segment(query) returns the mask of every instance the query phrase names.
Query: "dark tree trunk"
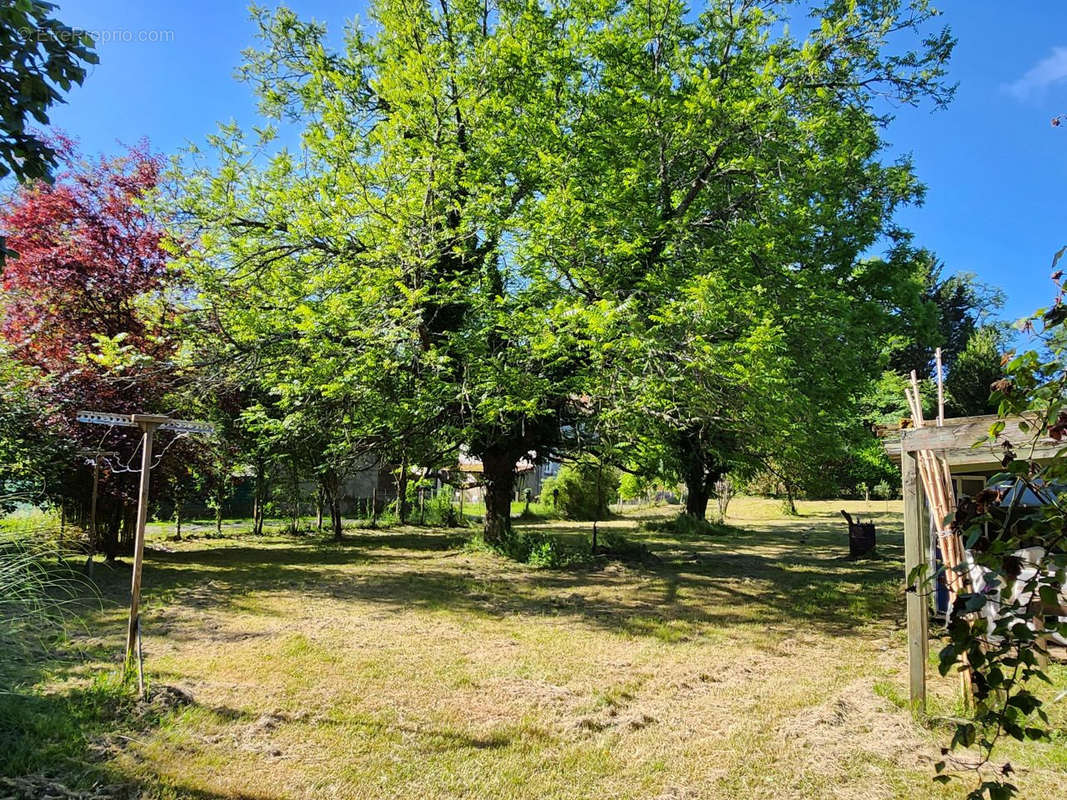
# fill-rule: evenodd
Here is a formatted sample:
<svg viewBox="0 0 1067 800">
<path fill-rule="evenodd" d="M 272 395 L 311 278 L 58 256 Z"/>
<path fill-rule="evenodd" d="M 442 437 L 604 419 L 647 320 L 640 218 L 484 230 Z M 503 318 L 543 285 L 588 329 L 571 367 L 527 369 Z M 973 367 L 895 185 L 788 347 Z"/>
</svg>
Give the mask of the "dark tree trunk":
<svg viewBox="0 0 1067 800">
<path fill-rule="evenodd" d="M 133 553 L 136 534 L 137 506 L 135 503 L 131 505 L 122 504 L 122 522 L 120 534 L 119 549 L 119 553 L 125 555 L 130 555 Z"/>
<path fill-rule="evenodd" d="M 511 533 L 511 501 L 514 489 L 515 476 L 514 469 L 515 459 L 506 455 L 488 454 L 483 457 L 483 476 L 485 480 L 485 501 L 486 509 L 483 536 L 486 543 L 494 546 L 503 544 Z"/>
<path fill-rule="evenodd" d="M 298 469 L 294 458 L 290 463 L 290 476 L 291 480 L 290 503 L 290 514 L 291 520 L 290 529 L 291 533 L 296 534 L 300 532 L 300 478 Z"/>
<path fill-rule="evenodd" d="M 690 516 L 700 520 L 705 520 L 710 496 L 704 477 L 695 477 L 691 480 L 691 476 L 687 476 L 686 484 L 687 488 L 687 495 L 685 513 Z"/>
<path fill-rule="evenodd" d="M 787 509 L 789 514 L 797 517 L 798 513 L 795 502 L 795 494 L 792 485 L 788 482 L 783 482 L 787 498 Z"/>
<path fill-rule="evenodd" d="M 317 532 L 321 535 L 323 527 L 323 520 L 325 500 L 326 490 L 324 486 L 320 484 L 316 496 L 316 522 Z"/>
<path fill-rule="evenodd" d="M 330 501 L 331 521 L 334 539 L 338 541 L 342 540 L 342 517 L 339 498 L 333 495 Z"/>
<path fill-rule="evenodd" d="M 99 544 L 104 554 L 107 563 L 114 563 L 119 554 L 119 535 L 122 518 L 122 503 L 114 502 L 102 531 Z"/>
<path fill-rule="evenodd" d="M 320 486 L 318 509 L 319 507 L 320 532 L 322 515 L 324 505 L 328 506 L 330 518 L 331 531 L 334 539 L 339 542 L 342 538 L 341 489 L 341 479 L 331 470 L 324 478 Z"/>
<path fill-rule="evenodd" d="M 687 494 L 685 514 L 701 521 L 706 520 L 708 503 L 713 493 L 715 484 L 725 474 L 726 469 L 710 456 L 705 438 L 700 431 L 695 430 L 688 433 L 683 440 L 682 445 L 685 449 L 685 462 L 687 466 L 684 477 L 687 490 Z"/>
<path fill-rule="evenodd" d="M 180 541 L 182 537 L 181 531 L 182 523 L 182 515 L 183 503 L 180 499 L 175 501 L 174 510 L 175 534 L 175 540 Z"/>
</svg>

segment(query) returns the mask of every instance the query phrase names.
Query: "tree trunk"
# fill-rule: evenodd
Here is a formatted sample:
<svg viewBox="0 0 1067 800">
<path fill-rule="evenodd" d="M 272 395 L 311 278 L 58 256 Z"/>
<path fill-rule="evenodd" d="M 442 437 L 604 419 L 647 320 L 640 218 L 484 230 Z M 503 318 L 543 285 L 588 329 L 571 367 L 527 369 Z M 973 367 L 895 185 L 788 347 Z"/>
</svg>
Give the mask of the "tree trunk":
<svg viewBox="0 0 1067 800">
<path fill-rule="evenodd" d="M 176 540 L 180 541 L 182 537 L 181 531 L 182 523 L 182 512 L 183 504 L 181 500 L 176 500 L 174 507 L 175 537 Z"/>
<path fill-rule="evenodd" d="M 324 496 L 326 493 L 325 487 L 320 484 L 316 497 L 316 520 L 317 532 L 321 535 L 323 526 L 324 500 Z"/>
<path fill-rule="evenodd" d="M 706 482 L 703 477 L 692 480 L 687 476 L 686 484 L 687 488 L 687 495 L 685 511 L 686 514 L 699 520 L 705 520 L 710 494 L 706 487 Z"/>
<path fill-rule="evenodd" d="M 129 555 L 133 553 L 134 549 L 134 542 L 136 537 L 137 517 L 137 503 L 129 505 L 124 504 L 121 506 L 122 522 L 120 533 L 119 546 L 119 553 Z"/>
<path fill-rule="evenodd" d="M 253 535 L 260 536 L 263 534 L 263 529 L 265 512 L 266 484 L 264 465 L 263 458 L 256 458 L 255 465 L 254 500 L 253 517 Z"/>
<path fill-rule="evenodd" d="M 798 512 L 796 507 L 793 486 L 788 482 L 783 482 L 787 498 L 787 507 L 789 515 L 793 516 L 797 516 Z"/>
<path fill-rule="evenodd" d="M 334 539 L 337 541 L 342 541 L 342 518 L 339 494 L 338 492 L 332 492 L 330 496 L 330 509 L 331 521 Z"/>
<path fill-rule="evenodd" d="M 100 546 L 104 553 L 106 563 L 113 564 L 116 560 L 119 553 L 119 535 L 122 518 L 122 504 L 115 501 L 103 531 L 103 535 L 100 539 Z"/>
<path fill-rule="evenodd" d="M 295 459 L 290 460 L 290 476 L 291 480 L 290 499 L 290 513 L 291 521 L 290 530 L 293 535 L 297 534 L 300 530 L 300 476 Z"/>
<path fill-rule="evenodd" d="M 483 456 L 483 476 L 485 480 L 485 500 L 486 510 L 483 535 L 485 543 L 496 546 L 503 544 L 511 533 L 511 501 L 514 489 L 515 476 L 514 471 L 515 459 L 495 454 Z"/>
<path fill-rule="evenodd" d="M 216 498 L 215 515 L 215 520 L 216 534 L 221 537 L 222 532 L 223 500 L 221 495 Z"/>
<path fill-rule="evenodd" d="M 397 479 L 397 490 L 398 494 L 397 505 L 397 512 L 400 524 L 406 524 L 408 511 L 406 494 L 408 483 L 408 463 L 406 454 L 402 459 Z"/>
<path fill-rule="evenodd" d="M 333 537 L 337 542 L 342 540 L 341 489 L 341 479 L 331 470 L 321 479 L 318 496 L 319 527 L 320 533 L 324 506 L 328 506 L 330 517 L 330 524 Z"/>
<path fill-rule="evenodd" d="M 699 520 L 706 520 L 708 503 L 714 492 L 714 487 L 726 472 L 724 468 L 717 466 L 708 468 L 701 464 L 698 468 L 693 468 L 686 476 L 687 496 L 685 514 Z"/>
</svg>

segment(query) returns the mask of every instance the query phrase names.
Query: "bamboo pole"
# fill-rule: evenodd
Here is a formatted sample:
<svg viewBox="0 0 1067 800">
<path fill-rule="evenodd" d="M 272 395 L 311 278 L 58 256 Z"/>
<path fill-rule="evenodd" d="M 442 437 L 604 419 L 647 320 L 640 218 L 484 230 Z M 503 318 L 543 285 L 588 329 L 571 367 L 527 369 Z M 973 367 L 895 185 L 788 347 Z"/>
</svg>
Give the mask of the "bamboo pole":
<svg viewBox="0 0 1067 800">
<path fill-rule="evenodd" d="M 939 346 L 935 352 L 938 398 L 938 407 L 937 426 L 942 428 L 944 421 L 944 388 L 943 379 L 942 352 Z"/>
<path fill-rule="evenodd" d="M 943 559 L 950 598 L 950 605 L 954 606 L 957 597 L 968 590 L 968 581 L 964 572 L 965 554 L 959 532 L 943 527 L 954 514 L 956 506 L 950 468 L 944 455 L 928 450 L 916 452 L 920 476 L 932 510 L 937 516 L 937 535 Z M 906 387 L 905 392 L 913 417 L 914 427 L 920 428 L 925 426 L 916 371 L 911 371 L 911 387 Z M 973 685 L 971 673 L 966 656 L 962 654 L 960 674 L 961 687 L 965 705 L 970 706 L 973 695 Z M 938 388 L 938 426 L 943 425 L 943 390 L 940 351 L 937 356 Z"/>
</svg>

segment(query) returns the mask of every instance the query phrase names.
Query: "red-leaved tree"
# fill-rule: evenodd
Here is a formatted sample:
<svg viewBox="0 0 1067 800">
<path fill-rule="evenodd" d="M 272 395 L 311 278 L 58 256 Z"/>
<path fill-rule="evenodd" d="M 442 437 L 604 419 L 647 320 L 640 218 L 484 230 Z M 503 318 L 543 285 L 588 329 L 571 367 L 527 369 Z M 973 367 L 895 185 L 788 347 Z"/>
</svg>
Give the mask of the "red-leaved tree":
<svg viewBox="0 0 1067 800">
<path fill-rule="evenodd" d="M 114 158 L 80 159 L 71 141 L 59 136 L 54 144 L 63 165 L 53 184 L 37 182 L 17 187 L 0 207 L 0 230 L 14 256 L 7 260 L 0 278 L 0 333 L 12 357 L 33 368 L 40 377 L 39 392 L 48 399 L 51 416 L 40 424 L 63 432 L 83 448 L 116 450 L 125 458 L 133 455 L 136 437 L 131 429 L 107 429 L 75 423 L 74 414 L 80 407 L 126 413 L 164 411 L 165 396 L 172 387 L 174 342 L 166 335 L 173 316 L 165 294 L 169 257 L 163 223 L 144 207 L 144 201 L 158 186 L 164 164 L 143 143 Z M 116 555 L 121 527 L 128 527 L 136 477 L 119 469 L 107 471 L 102 489 L 103 544 L 109 556 Z M 77 510 L 83 506 L 88 470 L 74 463 L 57 499 Z"/>
</svg>

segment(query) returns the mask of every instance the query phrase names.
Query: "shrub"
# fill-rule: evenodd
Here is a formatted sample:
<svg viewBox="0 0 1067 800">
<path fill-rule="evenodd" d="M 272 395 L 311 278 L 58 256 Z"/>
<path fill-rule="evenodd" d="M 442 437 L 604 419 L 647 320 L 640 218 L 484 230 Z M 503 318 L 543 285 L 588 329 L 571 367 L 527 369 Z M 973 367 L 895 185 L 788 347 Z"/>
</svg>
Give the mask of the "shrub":
<svg viewBox="0 0 1067 800">
<path fill-rule="evenodd" d="M 587 548 L 565 542 L 560 537 L 538 532 L 522 531 L 515 530 L 500 546 L 489 545 L 480 537 L 474 537 L 468 543 L 469 548 L 477 550 L 487 550 L 498 553 L 516 561 L 539 567 L 558 568 L 582 565 L 589 562 L 591 555 Z"/>
<path fill-rule="evenodd" d="M 435 496 L 426 500 L 426 521 L 430 524 L 441 525 L 447 527 L 457 527 L 460 523 L 458 509 L 453 500 L 456 491 L 451 485 L 445 485 L 440 488 Z"/>
<path fill-rule="evenodd" d="M 604 519 L 610 515 L 609 505 L 618 495 L 620 480 L 618 471 L 611 467 L 604 466 L 590 459 L 581 459 L 571 464 L 563 466 L 557 475 L 545 481 L 542 490 L 542 501 L 552 502 L 554 491 L 558 492 L 557 499 L 557 511 L 564 519 L 579 520 Z"/>
<path fill-rule="evenodd" d="M 688 514 L 683 513 L 668 520 L 646 522 L 644 528 L 649 531 L 669 533 L 683 538 L 700 536 L 719 535 L 730 531 L 727 526 L 699 519 Z"/>
</svg>

